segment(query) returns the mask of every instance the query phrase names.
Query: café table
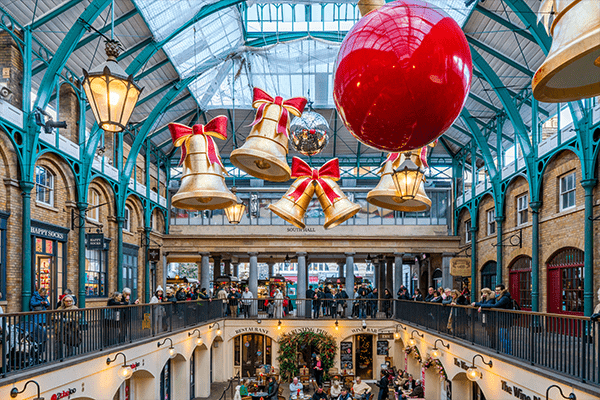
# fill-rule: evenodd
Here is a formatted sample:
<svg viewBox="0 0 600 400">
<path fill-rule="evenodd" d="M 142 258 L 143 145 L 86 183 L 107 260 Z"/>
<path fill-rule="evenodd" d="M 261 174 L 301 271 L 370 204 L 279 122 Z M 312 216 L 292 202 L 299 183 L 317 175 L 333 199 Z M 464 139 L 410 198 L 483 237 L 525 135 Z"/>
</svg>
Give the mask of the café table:
<svg viewBox="0 0 600 400">
<path fill-rule="evenodd" d="M 254 392 L 249 395 L 254 399 L 252 400 L 266 400 L 268 393 L 266 392 Z"/>
</svg>

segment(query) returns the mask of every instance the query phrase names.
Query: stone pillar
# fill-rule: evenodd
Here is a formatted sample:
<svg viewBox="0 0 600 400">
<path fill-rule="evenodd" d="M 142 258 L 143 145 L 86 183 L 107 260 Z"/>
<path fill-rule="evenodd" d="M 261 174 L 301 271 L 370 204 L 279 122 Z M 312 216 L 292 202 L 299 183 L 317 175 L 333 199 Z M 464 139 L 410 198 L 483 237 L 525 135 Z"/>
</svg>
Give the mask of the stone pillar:
<svg viewBox="0 0 600 400">
<path fill-rule="evenodd" d="M 339 278 L 343 278 L 345 276 L 345 272 L 344 269 L 345 263 L 343 262 L 337 262 L 338 268 L 338 276 Z"/>
<path fill-rule="evenodd" d="M 206 288 L 208 293 L 210 290 L 210 265 L 209 261 L 210 257 L 210 253 L 206 252 L 204 253 L 200 253 L 202 257 L 201 261 L 200 278 L 201 288 Z"/>
<path fill-rule="evenodd" d="M 233 266 L 233 276 L 239 278 L 239 262 L 236 262 L 232 264 Z"/>
<path fill-rule="evenodd" d="M 375 287 L 379 288 L 380 274 L 379 264 L 378 259 L 374 259 L 373 262 L 373 267 L 374 275 L 372 285 L 375 289 Z"/>
<path fill-rule="evenodd" d="M 387 288 L 395 298 L 394 283 L 394 258 L 390 257 L 387 257 L 386 274 L 386 284 L 384 289 Z"/>
<path fill-rule="evenodd" d="M 217 278 L 218 277 L 222 276 L 222 271 L 221 264 L 222 256 L 220 255 L 213 255 L 213 280 Z"/>
<path fill-rule="evenodd" d="M 269 279 L 273 277 L 274 275 L 274 262 L 271 261 L 267 263 L 268 269 L 268 277 Z"/>
<path fill-rule="evenodd" d="M 378 263 L 379 277 L 378 286 L 379 298 L 383 298 L 383 294 L 386 284 L 386 262 L 384 257 L 383 257 L 379 259 L 378 258 Z"/>
<path fill-rule="evenodd" d="M 453 253 L 442 253 L 442 282 L 444 288 L 454 288 L 453 276 L 450 275 L 450 261 L 453 256 Z"/>
<path fill-rule="evenodd" d="M 224 259 L 223 262 L 223 275 L 228 276 L 232 275 L 231 274 L 231 260 L 229 259 Z"/>
<path fill-rule="evenodd" d="M 307 253 L 305 252 L 297 252 L 296 255 L 298 259 L 297 280 L 297 290 L 296 299 L 305 299 L 306 296 L 308 275 L 306 259 Z M 304 316 L 309 316 L 310 318 L 311 312 L 310 307 L 306 306 L 305 301 L 296 301 L 297 311 L 297 316 L 301 317 Z"/>
<path fill-rule="evenodd" d="M 353 299 L 354 295 L 354 254 L 356 253 L 350 252 L 345 253 L 346 259 L 345 267 L 346 269 L 346 282 L 345 280 L 346 292 L 349 299 Z M 352 311 L 349 303 L 349 307 L 347 308 L 348 312 Z"/>
<path fill-rule="evenodd" d="M 394 253 L 395 258 L 394 261 L 394 265 L 395 269 L 394 274 L 394 289 L 393 287 L 394 292 L 393 294 L 395 298 L 398 298 L 396 294 L 403 282 L 403 253 Z"/>
<path fill-rule="evenodd" d="M 258 298 L 258 253 L 254 252 L 250 252 L 249 255 L 250 256 L 249 261 L 249 276 L 248 283 L 249 289 L 255 298 Z M 251 316 L 256 316 L 258 311 L 257 307 L 257 303 L 258 302 L 254 301 L 251 310 Z"/>
</svg>

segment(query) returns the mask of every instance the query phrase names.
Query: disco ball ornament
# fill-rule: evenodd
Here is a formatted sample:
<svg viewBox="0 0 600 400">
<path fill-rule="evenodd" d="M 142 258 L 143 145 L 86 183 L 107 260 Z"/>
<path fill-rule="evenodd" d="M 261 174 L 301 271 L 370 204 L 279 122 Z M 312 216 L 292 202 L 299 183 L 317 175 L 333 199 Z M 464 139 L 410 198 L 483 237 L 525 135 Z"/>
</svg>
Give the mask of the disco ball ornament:
<svg viewBox="0 0 600 400">
<path fill-rule="evenodd" d="M 472 61 L 468 43 L 459 25 L 439 8 L 417 0 L 399 0 L 385 5 L 361 18 L 346 36 L 341 45 L 335 65 L 334 80 L 334 100 L 341 117 L 349 131 L 361 142 L 376 149 L 389 152 L 402 152 L 423 147 L 443 134 L 458 117 L 468 95 L 472 79 Z"/>
<path fill-rule="evenodd" d="M 307 156 L 312 156 L 318 154 L 327 146 L 329 139 L 330 128 L 325 118 L 321 115 L 313 111 L 304 111 L 300 117 L 294 118 L 290 125 L 290 137 L 291 147 L 298 152 Z"/>
</svg>

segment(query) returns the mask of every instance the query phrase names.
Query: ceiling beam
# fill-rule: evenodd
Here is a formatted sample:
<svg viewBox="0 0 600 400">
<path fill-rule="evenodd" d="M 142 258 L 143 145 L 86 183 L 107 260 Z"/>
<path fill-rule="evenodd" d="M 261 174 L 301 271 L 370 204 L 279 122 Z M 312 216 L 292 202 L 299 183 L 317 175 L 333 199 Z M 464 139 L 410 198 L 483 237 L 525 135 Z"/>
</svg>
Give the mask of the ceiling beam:
<svg viewBox="0 0 600 400">
<path fill-rule="evenodd" d="M 484 99 L 478 95 L 470 91 L 469 96 L 469 97 L 478 103 L 493 111 L 496 114 L 500 114 L 503 112 L 502 111 L 491 103 Z"/>
<path fill-rule="evenodd" d="M 49 22 L 51 20 L 57 17 L 63 13 L 67 11 L 78 4 L 82 2 L 82 0 L 71 0 L 63 3 L 50 10 L 45 14 L 38 19 L 33 21 L 29 26 L 30 30 L 34 30 Z"/>
<path fill-rule="evenodd" d="M 117 61 L 120 61 L 132 55 L 146 46 L 153 41 L 153 37 L 148 37 L 123 53 L 121 54 L 117 57 Z"/>
<path fill-rule="evenodd" d="M 113 24 L 109 23 L 97 31 L 101 33 L 95 32 L 90 32 L 90 34 L 80 40 L 75 49 L 76 50 L 86 45 L 99 37 L 103 34 L 111 30 L 112 25 Z M 116 27 L 138 14 L 138 10 L 134 7 L 133 9 L 122 15 L 114 21 L 114 27 Z"/>
<path fill-rule="evenodd" d="M 532 78 L 535 73 L 526 67 L 507 56 L 501 53 L 497 50 L 470 35 L 466 35 L 467 40 L 470 44 L 479 48 L 483 50 L 491 55 L 521 72 L 526 75 Z"/>
<path fill-rule="evenodd" d="M 492 20 L 507 28 L 513 32 L 532 42 L 536 43 L 536 39 L 532 34 L 528 32 L 527 28 L 521 28 L 514 24 L 510 21 L 499 15 L 489 10 L 478 3 L 475 8 L 475 10 Z"/>
</svg>

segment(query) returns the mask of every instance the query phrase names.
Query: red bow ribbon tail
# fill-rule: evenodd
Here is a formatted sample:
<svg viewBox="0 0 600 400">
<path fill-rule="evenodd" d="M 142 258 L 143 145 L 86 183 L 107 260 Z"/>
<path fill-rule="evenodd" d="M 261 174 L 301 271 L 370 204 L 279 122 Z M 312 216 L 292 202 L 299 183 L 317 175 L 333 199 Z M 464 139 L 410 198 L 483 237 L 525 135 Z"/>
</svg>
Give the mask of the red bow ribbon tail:
<svg viewBox="0 0 600 400">
<path fill-rule="evenodd" d="M 308 185 L 313 181 L 312 176 L 312 168 L 303 160 L 297 157 L 293 157 L 292 162 L 292 169 L 291 178 L 305 178 L 298 186 L 293 192 L 288 195 L 290 197 L 295 201 L 296 201 L 301 197 L 305 190 Z"/>
<path fill-rule="evenodd" d="M 178 166 L 182 164 L 187 154 L 187 150 L 185 142 L 187 138 L 193 134 L 192 128 L 181 124 L 174 123 L 170 123 L 168 126 L 170 132 L 174 146 L 177 147 L 181 146 L 181 155 L 180 160 Z"/>
<path fill-rule="evenodd" d="M 340 177 L 339 160 L 340 159 L 336 158 L 331 160 L 326 163 L 317 171 L 315 170 L 316 174 L 313 173 L 313 180 L 316 175 L 316 180 L 331 203 L 332 205 L 337 198 L 341 198 L 341 196 L 336 193 L 328 182 L 321 178 L 325 177 L 337 181 Z"/>
<path fill-rule="evenodd" d="M 421 149 L 420 154 L 420 158 L 424 168 L 429 168 L 427 160 L 427 153 L 428 147 L 426 146 L 422 148 Z"/>
</svg>

